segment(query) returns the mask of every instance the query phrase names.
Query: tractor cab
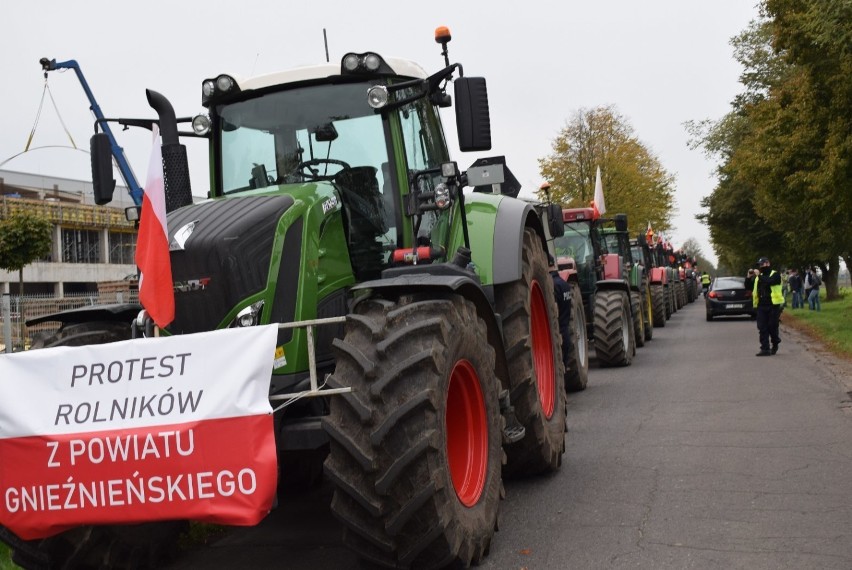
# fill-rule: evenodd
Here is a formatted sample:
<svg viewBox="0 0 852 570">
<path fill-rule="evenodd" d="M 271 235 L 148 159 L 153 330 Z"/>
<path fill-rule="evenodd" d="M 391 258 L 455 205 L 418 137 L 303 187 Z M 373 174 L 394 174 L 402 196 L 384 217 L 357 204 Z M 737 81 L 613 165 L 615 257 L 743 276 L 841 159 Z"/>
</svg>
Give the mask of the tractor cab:
<svg viewBox="0 0 852 570">
<path fill-rule="evenodd" d="M 339 65 L 327 64 L 245 79 L 225 74 L 202 81 L 202 102 L 208 111 L 207 121 L 212 161 L 210 198 L 312 192 L 321 195 L 323 212 L 340 210 L 357 282 L 378 277 L 383 269 L 408 261 L 428 262 L 446 260 L 450 229 L 459 210 L 450 207 L 459 196 L 445 182 L 448 176 L 459 176 L 451 164 L 438 110 L 452 102 L 445 88 L 460 65 L 450 65 L 430 76 L 418 64 L 369 52 L 345 54 Z M 490 149 L 490 134 L 484 79 L 459 77 L 453 81 L 461 151 Z M 448 38 L 435 37 L 446 49 Z"/>
<path fill-rule="evenodd" d="M 603 268 L 602 257 L 607 251 L 597 220 L 594 210 L 590 208 L 563 209 L 564 235 L 553 240 L 557 264 L 561 268 L 573 260 L 582 294 L 584 298 L 592 294 L 594 290 L 596 282 L 603 279 Z"/>
</svg>

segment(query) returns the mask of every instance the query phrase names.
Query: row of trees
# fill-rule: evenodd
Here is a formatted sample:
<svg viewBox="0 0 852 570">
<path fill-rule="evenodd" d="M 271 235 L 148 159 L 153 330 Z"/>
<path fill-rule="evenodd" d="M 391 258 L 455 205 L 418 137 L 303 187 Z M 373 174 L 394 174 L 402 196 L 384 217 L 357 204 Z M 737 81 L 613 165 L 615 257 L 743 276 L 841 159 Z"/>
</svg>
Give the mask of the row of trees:
<svg viewBox="0 0 852 570">
<path fill-rule="evenodd" d="M 852 3 L 847 0 L 762 0 L 759 19 L 732 41 L 735 56 L 745 69 L 740 79 L 744 89 L 731 104 L 731 111 L 720 120 L 691 123 L 692 144 L 719 159 L 718 183 L 711 195 L 702 200 L 707 212 L 698 217 L 709 226 L 712 242 L 721 264 L 742 272 L 760 256 L 768 255 L 776 266 L 800 267 L 817 264 L 822 270 L 829 299 L 838 296 L 837 279 L 841 258 L 852 268 L 852 234 L 849 230 L 852 207 Z"/>
<path fill-rule="evenodd" d="M 594 198 L 597 166 L 601 168 L 607 213 L 627 213 L 633 234 L 644 233 L 649 222 L 656 233 L 671 231 L 674 208 L 674 176 L 667 172 L 655 154 L 639 140 L 629 122 L 612 106 L 603 106 L 592 109 L 581 109 L 575 112 L 553 141 L 551 154 L 539 160 L 540 174 L 551 184 L 550 199 L 564 207 L 587 207 Z M 700 269 L 713 271 L 713 264 L 706 259 L 696 239 L 690 238 L 679 248 L 687 255 L 698 259 Z M 539 199 L 545 200 L 547 196 L 539 195 Z"/>
<path fill-rule="evenodd" d="M 627 213 L 631 226 L 637 234 L 650 222 L 655 231 L 666 231 L 670 229 L 674 203 L 674 177 L 664 169 L 659 159 L 636 136 L 628 121 L 611 105 L 576 111 L 552 143 L 552 153 L 539 161 L 540 173 L 551 185 L 551 199 L 565 207 L 587 207 L 594 197 L 597 166 L 601 169 L 607 212 Z"/>
</svg>

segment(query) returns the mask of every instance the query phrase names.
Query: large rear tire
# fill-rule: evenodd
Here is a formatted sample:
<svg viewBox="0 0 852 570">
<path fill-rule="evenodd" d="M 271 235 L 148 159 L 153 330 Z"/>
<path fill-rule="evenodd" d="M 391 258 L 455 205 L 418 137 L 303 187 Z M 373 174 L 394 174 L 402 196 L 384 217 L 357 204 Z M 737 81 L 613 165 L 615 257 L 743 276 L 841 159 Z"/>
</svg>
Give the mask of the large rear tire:
<svg viewBox="0 0 852 570">
<path fill-rule="evenodd" d="M 517 418 L 527 433 L 522 440 L 507 446 L 507 462 L 503 470 L 504 477 L 516 477 L 556 471 L 560 466 L 565 447 L 566 413 L 566 396 L 564 384 L 564 371 L 555 294 L 543 245 L 534 230 L 526 229 L 523 238 L 521 279 L 495 288 L 496 309 L 502 315 L 504 346 L 509 369 L 510 400 Z"/>
<path fill-rule="evenodd" d="M 595 297 L 595 349 L 599 363 L 603 366 L 627 366 L 631 364 L 634 351 L 633 326 L 630 320 L 630 311 L 629 298 L 626 292 L 617 290 L 598 291 Z"/>
<path fill-rule="evenodd" d="M 574 350 L 568 359 L 568 369 L 565 373 L 565 386 L 567 391 L 572 392 L 581 391 L 587 388 L 589 368 L 589 344 L 587 336 L 587 327 L 583 302 L 579 284 L 575 282 L 570 283 L 572 303 L 571 327 L 574 344 Z"/>
<path fill-rule="evenodd" d="M 633 321 L 635 345 L 638 347 L 644 347 L 645 341 L 645 322 L 642 299 L 640 293 L 638 292 L 631 291 L 630 295 L 631 301 L 631 312 L 633 317 Z"/>
<path fill-rule="evenodd" d="M 162 568 L 163 563 L 175 555 L 179 537 L 189 526 L 187 521 L 165 521 L 130 525 L 81 526 L 41 540 L 27 541 L 27 546 L 39 550 L 38 560 L 24 551 L 14 553 L 13 561 L 25 568 L 43 567 L 69 569 L 109 568 L 122 569 Z M 31 350 L 63 346 L 79 346 L 108 343 L 131 339 L 131 328 L 128 322 L 90 322 L 66 324 L 52 335 L 40 338 L 32 345 Z"/>
<path fill-rule="evenodd" d="M 644 328 L 645 336 L 645 341 L 650 341 L 653 337 L 654 320 L 653 315 L 653 309 L 651 289 L 649 284 L 646 284 L 645 288 L 644 299 L 645 329 Z"/>
<path fill-rule="evenodd" d="M 664 285 L 660 284 L 653 284 L 650 286 L 651 294 L 653 325 L 655 327 L 665 327 L 667 316 L 667 308 Z"/>
<path fill-rule="evenodd" d="M 335 489 L 331 510 L 343 524 L 343 541 L 365 559 L 385 567 L 437 569 L 453 564 L 464 567 L 479 563 L 488 552 L 497 521 L 499 503 L 502 493 L 502 417 L 499 410 L 498 382 L 494 375 L 495 351 L 488 343 L 485 323 L 478 316 L 473 303 L 455 294 L 407 295 L 395 300 L 369 299 L 358 304 L 347 320 L 345 337 L 334 341 L 337 357 L 336 369 L 328 384 L 338 387 L 351 387 L 353 392 L 333 397 L 323 425 L 330 438 L 330 452 L 324 468 Z"/>
<path fill-rule="evenodd" d="M 665 285 L 666 309 L 666 319 L 670 319 L 676 310 L 673 291 L 674 285 L 671 281 Z"/>
</svg>

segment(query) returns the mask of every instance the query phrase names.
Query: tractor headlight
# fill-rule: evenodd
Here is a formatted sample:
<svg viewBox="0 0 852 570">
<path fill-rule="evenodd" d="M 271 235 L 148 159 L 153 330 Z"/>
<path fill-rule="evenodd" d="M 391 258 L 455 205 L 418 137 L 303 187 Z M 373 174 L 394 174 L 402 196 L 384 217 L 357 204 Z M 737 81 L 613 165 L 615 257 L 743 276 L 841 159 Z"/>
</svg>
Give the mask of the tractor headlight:
<svg viewBox="0 0 852 570">
<path fill-rule="evenodd" d="M 206 106 L 213 100 L 224 95 L 239 92 L 240 90 L 234 78 L 228 75 L 223 74 L 211 79 L 207 79 L 202 82 L 202 105 Z"/>
<path fill-rule="evenodd" d="M 215 85 L 214 80 L 210 79 L 204 81 L 202 85 L 202 94 L 204 98 L 208 98 L 212 96 L 215 91 Z"/>
<path fill-rule="evenodd" d="M 435 187 L 435 204 L 439 209 L 443 210 L 447 208 L 451 205 L 452 201 L 450 190 L 447 184 L 441 183 Z"/>
<path fill-rule="evenodd" d="M 209 117 L 206 115 L 200 114 L 193 117 L 192 122 L 192 128 L 194 133 L 200 136 L 204 136 L 208 134 L 211 127 L 211 123 Z"/>
<path fill-rule="evenodd" d="M 370 107 L 375 109 L 379 109 L 383 107 L 387 104 L 389 96 L 387 88 L 383 85 L 377 85 L 369 88 L 368 93 L 367 101 Z"/>
<path fill-rule="evenodd" d="M 241 327 L 248 327 L 256 325 L 260 322 L 261 311 L 265 302 L 259 301 L 247 307 L 246 307 L 239 311 L 230 328 Z"/>
<path fill-rule="evenodd" d="M 373 53 L 369 53 L 364 56 L 364 65 L 368 71 L 377 71 L 381 64 L 381 58 L 377 54 Z"/>
<path fill-rule="evenodd" d="M 351 53 L 345 54 L 341 61 L 341 75 L 348 75 L 357 74 L 364 75 L 370 75 L 380 73 L 389 74 L 393 73 L 392 69 L 386 63 L 381 56 L 373 52 L 360 53 L 362 54 Z"/>
<path fill-rule="evenodd" d="M 226 92 L 230 90 L 234 85 L 234 80 L 230 76 L 224 75 L 220 75 L 216 80 L 216 86 L 219 91 Z"/>
<path fill-rule="evenodd" d="M 345 56 L 342 61 L 342 66 L 345 71 L 353 72 L 358 69 L 360 61 L 358 56 L 354 53 L 350 53 Z"/>
</svg>

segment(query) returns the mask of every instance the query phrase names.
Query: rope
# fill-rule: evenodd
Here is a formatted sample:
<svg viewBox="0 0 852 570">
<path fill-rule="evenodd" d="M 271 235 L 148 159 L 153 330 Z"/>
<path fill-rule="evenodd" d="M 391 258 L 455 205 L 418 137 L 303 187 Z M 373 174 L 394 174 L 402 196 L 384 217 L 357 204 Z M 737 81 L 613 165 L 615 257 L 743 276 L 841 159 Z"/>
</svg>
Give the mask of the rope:
<svg viewBox="0 0 852 570">
<path fill-rule="evenodd" d="M 39 120 L 42 111 L 44 100 L 45 94 L 48 88 L 47 73 L 45 73 L 45 76 L 43 92 L 34 123 L 25 146 L 24 152 L 27 152 L 33 139 Z"/>
<path fill-rule="evenodd" d="M 50 90 L 45 82 L 45 87 L 50 97 L 52 103 L 57 115 L 64 130 L 70 141 L 73 148 L 78 149 L 74 141 L 72 136 L 64 122 Z"/>
<path fill-rule="evenodd" d="M 48 95 L 59 120 L 73 148 L 79 150 L 61 115 L 50 90 L 48 82 L 48 76 L 46 71 L 44 77 L 44 86 L 42 96 L 34 123 L 25 146 L 24 152 L 27 152 L 30 148 L 36 130 L 39 122 L 43 107 L 44 99 L 46 94 Z"/>
<path fill-rule="evenodd" d="M 87 150 L 75 147 L 71 147 L 66 145 L 45 145 L 47 146 L 36 147 L 20 152 L 8 158 L 2 162 L 0 162 L 0 168 L 2 168 L 5 164 L 18 157 L 28 152 L 32 152 L 38 150 L 53 148 L 62 148 L 74 150 L 87 154 L 91 153 Z"/>
</svg>

